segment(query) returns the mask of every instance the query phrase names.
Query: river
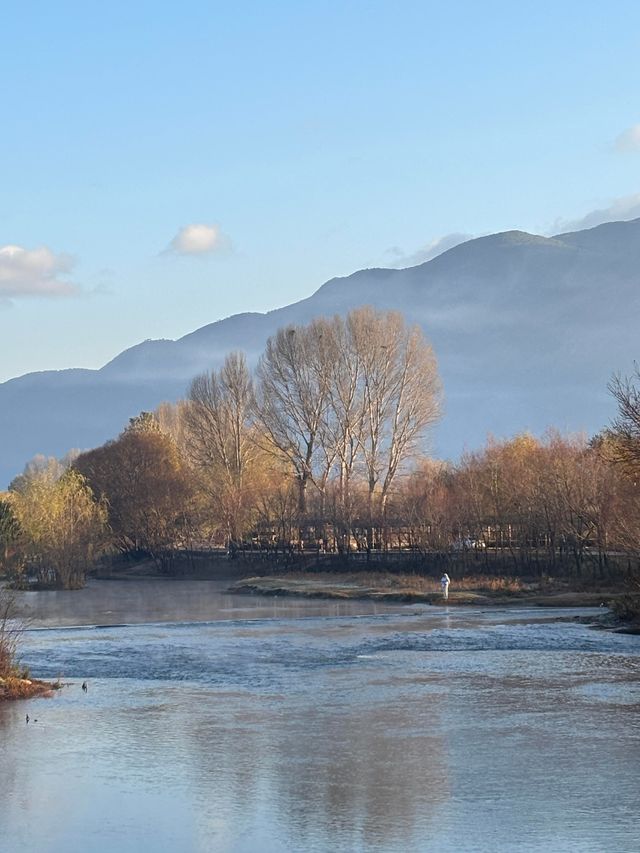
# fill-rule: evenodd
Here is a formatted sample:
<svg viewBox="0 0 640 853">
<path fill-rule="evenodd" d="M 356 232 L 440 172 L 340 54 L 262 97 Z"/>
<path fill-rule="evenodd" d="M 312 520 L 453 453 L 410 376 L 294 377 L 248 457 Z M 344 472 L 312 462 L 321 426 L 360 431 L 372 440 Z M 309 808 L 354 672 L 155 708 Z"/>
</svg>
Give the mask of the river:
<svg viewBox="0 0 640 853">
<path fill-rule="evenodd" d="M 617 851 L 639 851 L 640 638 L 595 630 L 573 618 L 587 611 L 480 609 L 262 598 L 227 594 L 220 583 L 147 581 L 94 581 L 82 592 L 26 592 L 18 602 L 29 619 L 21 656 L 35 676 L 69 682 L 51 697 L 0 705 L 0 850 L 10 853 L 202 852 L 273 853 L 284 851 L 479 851 Z"/>
</svg>

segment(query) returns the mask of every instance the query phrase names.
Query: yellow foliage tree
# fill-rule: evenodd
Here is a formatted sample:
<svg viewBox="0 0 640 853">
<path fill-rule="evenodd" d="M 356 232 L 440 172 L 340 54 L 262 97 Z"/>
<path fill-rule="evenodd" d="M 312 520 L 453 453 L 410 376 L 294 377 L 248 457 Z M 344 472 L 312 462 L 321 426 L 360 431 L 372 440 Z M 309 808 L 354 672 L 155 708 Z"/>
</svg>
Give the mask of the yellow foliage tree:
<svg viewBox="0 0 640 853">
<path fill-rule="evenodd" d="M 106 522 L 106 510 L 103 503 L 96 501 L 85 479 L 78 471 L 69 468 L 61 476 L 50 466 L 21 478 L 13 493 L 13 506 L 22 530 L 25 555 L 39 567 L 40 580 L 65 589 L 79 588 L 84 586 L 86 570 L 92 563 L 102 544 Z"/>
</svg>

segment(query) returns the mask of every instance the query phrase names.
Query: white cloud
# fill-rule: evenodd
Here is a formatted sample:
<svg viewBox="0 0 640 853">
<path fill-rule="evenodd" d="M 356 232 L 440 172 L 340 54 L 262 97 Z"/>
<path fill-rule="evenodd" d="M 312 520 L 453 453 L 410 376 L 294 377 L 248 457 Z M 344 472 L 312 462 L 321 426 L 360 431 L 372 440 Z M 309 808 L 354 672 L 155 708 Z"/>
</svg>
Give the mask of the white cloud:
<svg viewBox="0 0 640 853">
<path fill-rule="evenodd" d="M 408 267 L 418 265 L 426 262 L 454 247 L 473 238 L 473 235 L 458 232 L 454 232 L 433 240 L 411 254 L 404 254 L 400 248 L 395 246 L 387 250 L 387 254 L 391 254 L 395 257 L 394 266 L 399 267 Z"/>
<path fill-rule="evenodd" d="M 626 129 L 615 139 L 615 147 L 617 151 L 625 153 L 632 152 L 636 152 L 640 151 L 640 123 L 637 123 Z"/>
<path fill-rule="evenodd" d="M 614 199 L 608 206 L 596 209 L 582 217 L 575 220 L 557 219 L 551 229 L 551 234 L 556 234 L 585 229 L 597 226 L 606 222 L 617 221 L 626 221 L 640 217 L 640 193 L 637 193 Z"/>
<path fill-rule="evenodd" d="M 25 297 L 57 297 L 77 294 L 79 290 L 75 284 L 61 277 L 67 275 L 73 267 L 73 259 L 65 254 L 56 254 L 45 246 L 30 250 L 16 245 L 0 246 L 0 299 L 4 300 Z"/>
<path fill-rule="evenodd" d="M 197 224 L 193 223 L 180 228 L 168 246 L 165 252 L 186 255 L 199 255 L 224 252 L 229 250 L 231 246 L 229 238 L 222 232 L 217 224 Z"/>
</svg>

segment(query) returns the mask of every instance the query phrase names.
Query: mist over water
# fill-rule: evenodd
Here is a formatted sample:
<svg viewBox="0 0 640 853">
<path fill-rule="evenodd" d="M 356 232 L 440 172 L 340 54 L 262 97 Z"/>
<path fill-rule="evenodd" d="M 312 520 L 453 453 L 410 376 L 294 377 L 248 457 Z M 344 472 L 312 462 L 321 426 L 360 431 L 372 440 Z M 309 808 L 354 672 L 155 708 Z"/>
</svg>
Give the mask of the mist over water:
<svg viewBox="0 0 640 853">
<path fill-rule="evenodd" d="M 574 621 L 558 622 L 581 612 L 481 610 L 232 596 L 211 582 L 96 582 L 80 593 L 24 593 L 20 604 L 31 618 L 22 656 L 35 676 L 63 679 L 72 683 L 51 698 L 0 705 L 0 849 L 10 851 L 248 851 L 595 851 L 636 851 L 640 752 L 640 638 L 597 631 Z M 24 724 L 26 711 L 37 723 Z"/>
</svg>

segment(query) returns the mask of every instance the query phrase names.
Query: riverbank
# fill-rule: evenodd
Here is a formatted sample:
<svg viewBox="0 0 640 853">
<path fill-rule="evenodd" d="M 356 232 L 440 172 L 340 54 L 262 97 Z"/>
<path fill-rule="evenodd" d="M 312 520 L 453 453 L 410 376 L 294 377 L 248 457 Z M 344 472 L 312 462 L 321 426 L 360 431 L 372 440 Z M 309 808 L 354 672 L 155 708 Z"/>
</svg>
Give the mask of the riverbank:
<svg viewBox="0 0 640 853">
<path fill-rule="evenodd" d="M 13 676 L 9 676 L 5 678 L 0 677 L 0 701 L 4 701 L 22 699 L 30 699 L 52 694 L 55 690 L 59 689 L 59 685 L 35 679 L 30 679 Z"/>
<path fill-rule="evenodd" d="M 586 590 L 535 583 L 524 583 L 518 579 L 471 577 L 452 582 L 447 601 L 443 598 L 438 581 L 432 578 L 408 575 L 395 575 L 383 573 L 319 574 L 290 573 L 278 576 L 251 577 L 238 580 L 230 588 L 231 592 L 272 596 L 296 596 L 345 600 L 366 599 L 392 602 L 425 603 L 436 606 L 510 605 L 556 607 L 604 607 L 623 594 L 615 590 L 605 589 Z"/>
</svg>

